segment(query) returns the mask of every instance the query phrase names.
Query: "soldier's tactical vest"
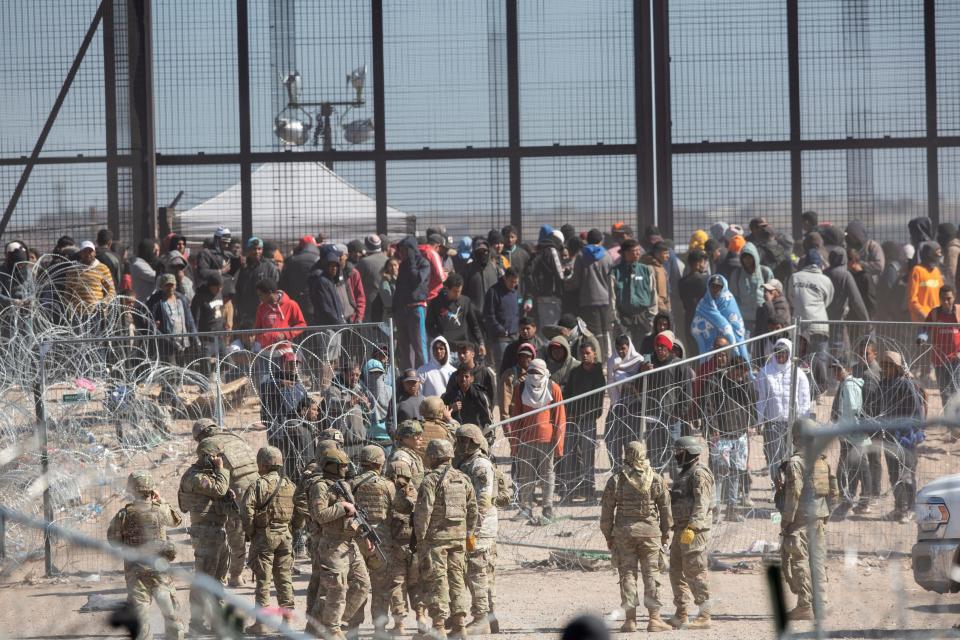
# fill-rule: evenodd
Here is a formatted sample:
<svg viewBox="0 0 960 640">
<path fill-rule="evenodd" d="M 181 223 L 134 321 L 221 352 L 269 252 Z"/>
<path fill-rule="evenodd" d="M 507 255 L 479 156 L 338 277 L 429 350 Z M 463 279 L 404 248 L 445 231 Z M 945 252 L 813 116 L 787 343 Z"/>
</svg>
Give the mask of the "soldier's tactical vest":
<svg viewBox="0 0 960 640">
<path fill-rule="evenodd" d="M 469 491 L 469 478 L 465 475 L 452 469 L 448 466 L 439 472 L 441 479 L 437 487 L 433 510 L 429 529 L 434 530 L 455 531 L 459 529 L 465 530 L 467 513 L 467 499 Z"/>
<path fill-rule="evenodd" d="M 319 525 L 320 534 L 326 537 L 340 539 L 350 539 L 354 537 L 358 531 L 353 518 L 343 517 Z M 326 507 L 342 501 L 335 494 L 332 487 L 339 480 L 321 477 L 320 482 L 325 486 L 327 494 L 327 498 Z"/>
<path fill-rule="evenodd" d="M 618 481 L 618 505 L 615 518 L 615 527 L 627 527 L 638 522 L 647 522 L 653 519 L 655 515 L 655 506 L 652 496 L 657 480 L 653 480 L 648 487 L 642 487 L 635 477 L 632 477 L 625 472 L 621 472 Z"/>
<path fill-rule="evenodd" d="M 418 489 L 422 483 L 425 473 L 422 459 L 417 451 L 406 447 L 398 447 L 391 455 L 390 462 L 401 462 L 409 467 L 411 474 L 411 482 L 415 490 Z"/>
<path fill-rule="evenodd" d="M 124 508 L 123 526 L 120 535 L 120 543 L 132 547 L 153 546 L 158 542 L 166 540 L 165 529 L 161 522 L 158 511 L 150 503 L 129 503 Z"/>
<path fill-rule="evenodd" d="M 210 525 L 223 524 L 226 518 L 225 507 L 217 500 L 208 496 L 191 491 L 185 486 L 189 479 L 206 472 L 193 466 L 184 475 L 181 480 L 178 492 L 178 503 L 181 511 L 191 513 L 191 525 L 205 524 Z M 199 521 L 195 522 L 196 516 L 200 516 Z"/>
<path fill-rule="evenodd" d="M 259 476 L 255 455 L 253 451 L 243 438 L 236 434 L 228 433 L 219 433 L 209 437 L 219 445 L 222 450 L 221 456 L 224 462 L 224 467 L 230 471 L 230 487 L 238 496 L 243 494 L 246 490 Z"/>
<path fill-rule="evenodd" d="M 417 451 L 424 465 L 429 463 L 426 453 L 426 448 L 430 441 L 437 439 L 446 440 L 452 444 L 455 444 L 455 437 L 453 432 L 446 423 L 436 420 L 429 419 L 422 422 L 423 435 L 422 444 Z"/>
<path fill-rule="evenodd" d="M 294 495 L 296 491 L 296 487 L 292 481 L 284 476 L 279 477 L 280 486 L 271 485 L 269 481 L 263 483 L 263 488 L 254 497 L 256 501 L 252 527 L 257 528 L 277 527 L 289 524 L 294 514 Z"/>
<path fill-rule="evenodd" d="M 292 521 L 292 525 L 295 530 L 304 527 L 308 533 L 316 533 L 317 529 L 316 525 L 310 516 L 309 507 L 309 493 L 313 485 L 322 480 L 322 474 L 312 465 L 308 465 L 300 479 L 294 494 L 294 517 Z"/>
<path fill-rule="evenodd" d="M 831 510 L 827 499 L 834 497 L 835 478 L 831 478 L 831 471 L 825 457 L 819 457 L 815 463 L 809 482 L 804 482 L 801 493 L 794 521 L 798 523 L 804 523 L 810 515 L 817 519 L 829 517 Z M 783 464 L 793 466 L 793 474 L 802 481 L 804 481 L 805 467 L 802 457 L 798 455 L 794 455 Z M 783 510 L 782 500 L 778 510 Z"/>
<path fill-rule="evenodd" d="M 385 485 L 388 481 L 382 478 L 374 471 L 367 471 L 358 476 L 351 481 L 356 505 L 366 510 L 370 525 L 376 525 L 386 520 L 390 505 L 390 496 Z"/>
<path fill-rule="evenodd" d="M 689 521 L 694 511 L 695 499 L 693 493 L 695 479 L 698 474 L 705 474 L 709 476 L 711 484 L 713 480 L 712 473 L 699 462 L 694 464 L 685 472 L 678 476 L 671 489 L 671 506 L 675 526 L 685 526 Z"/>
</svg>

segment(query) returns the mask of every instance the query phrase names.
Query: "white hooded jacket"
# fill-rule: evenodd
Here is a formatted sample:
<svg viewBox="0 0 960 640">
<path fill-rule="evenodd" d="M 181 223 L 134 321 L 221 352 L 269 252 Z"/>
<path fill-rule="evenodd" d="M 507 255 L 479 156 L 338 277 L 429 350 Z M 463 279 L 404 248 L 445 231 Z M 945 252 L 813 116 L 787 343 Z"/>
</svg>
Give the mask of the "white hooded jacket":
<svg viewBox="0 0 960 640">
<path fill-rule="evenodd" d="M 438 336 L 430 344 L 430 361 L 416 371 L 422 383 L 422 390 L 421 395 L 425 397 L 434 396 L 441 396 L 446 392 L 449 379 L 456 372 L 456 368 L 450 362 L 450 349 L 447 341 L 443 336 Z M 433 352 L 433 347 L 438 342 L 442 342 L 447 348 L 447 360 L 443 363 L 438 362 Z"/>
<path fill-rule="evenodd" d="M 784 337 L 775 342 L 774 353 L 770 355 L 767 362 L 757 376 L 755 381 L 757 392 L 757 405 L 759 420 L 766 422 L 785 422 L 789 420 L 791 373 L 791 362 L 789 358 L 784 365 L 777 362 L 775 354 L 778 348 L 785 348 L 792 357 L 792 342 Z M 798 368 L 797 373 L 796 400 L 796 418 L 808 415 L 811 408 L 810 384 L 805 372 Z"/>
</svg>

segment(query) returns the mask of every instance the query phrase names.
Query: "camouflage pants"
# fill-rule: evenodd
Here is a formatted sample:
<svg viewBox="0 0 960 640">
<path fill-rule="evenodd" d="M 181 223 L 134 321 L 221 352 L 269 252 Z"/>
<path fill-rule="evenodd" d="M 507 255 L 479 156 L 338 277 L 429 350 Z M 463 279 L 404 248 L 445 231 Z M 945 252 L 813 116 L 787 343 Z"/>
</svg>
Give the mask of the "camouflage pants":
<svg viewBox="0 0 960 640">
<path fill-rule="evenodd" d="M 810 553 L 810 547 L 806 526 L 784 536 L 781 548 L 781 562 L 785 579 L 791 590 L 798 598 L 797 607 L 813 607 L 813 589 L 816 584 L 822 604 L 826 605 L 824 554 L 825 548 L 825 532 L 823 520 L 817 520 L 815 533 L 818 552 L 814 555 Z"/>
<path fill-rule="evenodd" d="M 495 583 L 495 569 L 497 554 L 496 543 L 495 539 L 478 541 L 478 547 L 473 552 L 468 552 L 466 557 L 467 567 L 466 581 L 472 598 L 471 613 L 474 618 L 480 618 L 485 616 L 494 609 L 495 599 L 494 593 Z"/>
<path fill-rule="evenodd" d="M 229 562 L 229 558 L 226 542 L 226 535 L 223 527 L 198 525 L 190 527 L 189 531 L 194 552 L 194 567 L 195 573 L 202 573 L 221 581 Z M 202 625 L 206 621 L 212 622 L 212 612 L 220 605 L 206 591 L 198 589 L 191 585 L 189 597 L 192 624 Z"/>
<path fill-rule="evenodd" d="M 165 625 L 165 637 L 169 640 L 179 640 L 183 638 L 183 628 L 178 618 L 178 605 L 173 584 L 170 577 L 132 564 L 127 564 L 124 571 L 129 605 L 140 621 L 140 631 L 137 640 L 153 639 L 150 623 L 149 607 L 155 598 L 164 619 Z"/>
<path fill-rule="evenodd" d="M 370 569 L 371 588 L 371 614 L 375 624 L 380 620 L 386 620 L 388 615 L 403 617 L 408 613 L 404 593 L 404 586 L 414 558 L 408 549 L 392 543 L 386 543 L 382 548 L 388 560 L 376 569 Z"/>
<path fill-rule="evenodd" d="M 470 598 L 465 582 L 466 572 L 463 540 L 449 541 L 425 542 L 422 546 L 420 565 L 421 588 L 428 608 L 428 613 L 435 623 L 445 620 L 452 615 L 466 615 L 470 607 Z"/>
<path fill-rule="evenodd" d="M 318 619 L 329 632 L 334 633 L 340 630 L 343 620 L 351 620 L 363 606 L 370 588 L 370 579 L 358 548 L 353 540 L 340 540 L 328 538 L 320 538 L 314 550 L 313 561 L 313 575 L 317 577 L 317 592 L 312 607 L 308 612 L 311 617 Z"/>
<path fill-rule="evenodd" d="M 292 538 L 288 529 L 279 530 L 261 529 L 254 532 L 249 549 L 250 563 L 256 583 L 255 592 L 255 602 L 258 607 L 267 607 L 269 603 L 271 577 L 277 593 L 278 606 L 292 610 L 294 606 L 294 593 L 292 583 L 292 569 L 293 563 Z"/>
<path fill-rule="evenodd" d="M 709 611 L 710 594 L 708 580 L 708 565 L 706 553 L 706 545 L 708 532 L 703 531 L 696 533 L 692 542 L 688 545 L 681 544 L 680 539 L 683 527 L 675 528 L 670 549 L 670 581 L 674 596 L 674 603 L 678 608 L 687 606 L 692 596 L 693 602 L 697 604 L 702 611 Z"/>
<path fill-rule="evenodd" d="M 230 577 L 235 578 L 240 576 L 245 568 L 246 558 L 246 542 L 241 519 L 239 515 L 231 511 L 225 524 L 226 537 L 229 557 L 228 568 Z M 225 576 L 220 576 L 221 581 L 224 581 Z"/>
<path fill-rule="evenodd" d="M 644 592 L 643 606 L 649 610 L 657 610 L 661 609 L 660 590 L 660 542 L 658 538 L 642 537 L 617 537 L 614 544 L 614 559 L 618 572 L 622 607 L 626 609 L 637 609 L 640 603 L 637 590 L 638 570 L 642 577 Z"/>
</svg>

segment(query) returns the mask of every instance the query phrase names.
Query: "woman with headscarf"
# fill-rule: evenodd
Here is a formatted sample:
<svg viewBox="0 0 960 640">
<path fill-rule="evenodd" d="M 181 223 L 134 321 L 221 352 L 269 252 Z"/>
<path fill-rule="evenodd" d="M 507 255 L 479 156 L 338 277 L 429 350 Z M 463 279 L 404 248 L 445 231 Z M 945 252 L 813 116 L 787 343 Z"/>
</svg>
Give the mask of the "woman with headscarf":
<svg viewBox="0 0 960 640">
<path fill-rule="evenodd" d="M 731 344 L 738 344 L 736 351 L 743 359 L 749 361 L 746 345 L 742 344 L 746 337 L 745 325 L 735 298 L 729 291 L 726 278 L 716 273 L 708 280 L 708 291 L 698 303 L 691 326 L 691 332 L 697 343 L 699 353 L 706 353 L 712 349 L 717 337 L 723 336 L 729 340 Z"/>
<path fill-rule="evenodd" d="M 535 486 L 540 485 L 542 489 L 542 518 L 549 521 L 553 517 L 554 471 L 554 458 L 562 456 L 566 424 L 566 415 L 561 388 L 549 379 L 549 371 L 545 362 L 540 359 L 533 359 L 528 367 L 523 384 L 514 388 L 511 416 L 520 416 L 503 426 L 511 447 L 511 453 L 517 462 L 520 510 L 533 519 Z"/>
<path fill-rule="evenodd" d="M 810 384 L 805 371 L 800 368 L 796 368 L 796 383 L 794 399 L 790 396 L 792 372 L 791 361 L 793 345 L 788 338 L 780 338 L 775 343 L 773 353 L 755 379 L 757 398 L 757 414 L 763 430 L 764 452 L 772 481 L 777 485 L 780 474 L 780 465 L 789 455 L 787 436 L 789 432 L 790 408 L 791 402 L 795 403 L 795 418 L 807 417 L 811 410 Z"/>
<path fill-rule="evenodd" d="M 636 420 L 631 419 L 629 407 L 632 401 L 640 392 L 636 384 L 623 382 L 636 375 L 645 361 L 644 357 L 636 351 L 628 334 L 623 334 L 615 340 L 614 354 L 607 361 L 607 382 L 616 385 L 609 388 L 610 408 L 605 419 L 604 440 L 613 468 L 619 468 L 623 455 L 623 447 L 629 442 L 642 436 Z"/>
</svg>

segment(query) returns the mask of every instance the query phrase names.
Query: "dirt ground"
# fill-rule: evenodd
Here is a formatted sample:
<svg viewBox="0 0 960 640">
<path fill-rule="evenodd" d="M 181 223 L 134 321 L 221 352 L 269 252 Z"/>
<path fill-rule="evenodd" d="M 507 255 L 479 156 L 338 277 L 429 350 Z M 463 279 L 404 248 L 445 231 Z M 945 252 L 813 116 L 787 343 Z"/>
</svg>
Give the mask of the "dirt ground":
<svg viewBox="0 0 960 640">
<path fill-rule="evenodd" d="M 867 518 L 828 525 L 831 550 L 846 549 L 830 557 L 827 595 L 830 602 L 826 627 L 834 637 L 876 637 L 878 631 L 909 630 L 921 637 L 960 636 L 947 630 L 960 620 L 960 596 L 928 593 L 914 583 L 908 554 L 916 526 L 882 522 L 877 512 Z M 603 559 L 595 571 L 542 566 L 548 554 L 542 547 L 565 547 L 588 550 L 603 546 L 596 527 L 598 506 L 560 507 L 556 524 L 536 528 L 506 512 L 501 529 L 503 538 L 521 545 L 501 544 L 497 590 L 501 635 L 516 638 L 556 637 L 565 622 L 583 612 L 605 617 L 613 629 L 620 627 L 617 575 Z M 124 587 L 119 564 L 113 559 L 59 543 L 53 561 L 66 575 L 52 579 L 43 578 L 43 558 L 34 558 L 0 578 L 0 638 L 89 638 L 121 634 L 106 625 L 107 613 L 80 613 L 89 596 L 123 597 Z M 772 606 L 761 559 L 751 558 L 735 571 L 710 571 L 715 624 L 712 630 L 673 632 L 675 637 L 720 638 L 768 638 L 773 630 Z M 756 508 L 743 523 L 720 523 L 713 532 L 718 541 L 712 548 L 728 552 L 744 551 L 755 541 L 776 542 L 776 529 L 770 518 L 769 489 L 765 489 L 758 436 L 752 448 Z M 160 483 L 160 493 L 174 503 L 178 479 L 193 458 L 188 424 L 178 424 L 178 432 L 169 443 L 125 461 L 122 477 L 132 468 L 149 468 Z M 940 474 L 957 471 L 953 458 L 960 453 L 960 446 L 944 431 L 932 430 L 921 450 L 921 485 Z M 79 526 L 87 534 L 104 538 L 107 519 L 122 504 L 118 494 L 103 503 L 103 515 Z M 302 628 L 310 564 L 304 560 L 297 565 L 301 572 L 295 579 L 298 617 L 294 627 Z M 179 565 L 189 569 L 192 557 L 185 529 L 171 533 L 179 548 Z M 667 575 L 661 578 L 664 615 L 674 611 Z M 265 432 L 251 429 L 244 434 L 255 448 L 265 443 Z M 899 555 L 856 552 L 875 548 L 901 551 Z M 186 620 L 186 589 L 179 592 L 181 612 Z M 154 610 L 154 633 L 163 629 L 158 611 Z M 252 588 L 248 585 L 237 592 L 253 601 Z M 368 621 L 361 630 L 366 638 L 373 633 Z M 802 622 L 797 631 L 810 631 L 813 625 Z"/>
</svg>

